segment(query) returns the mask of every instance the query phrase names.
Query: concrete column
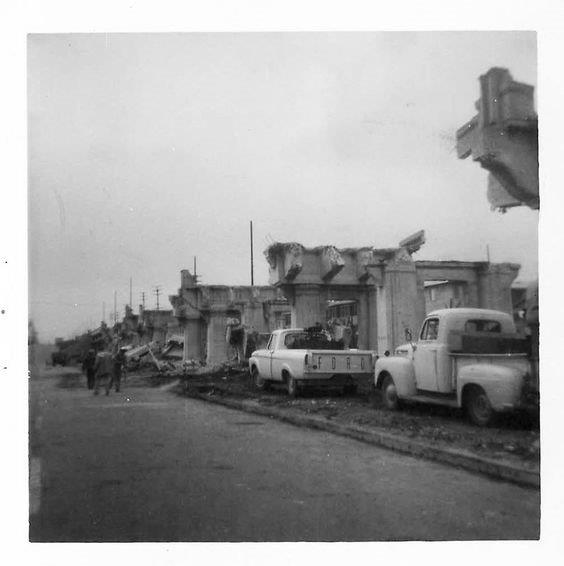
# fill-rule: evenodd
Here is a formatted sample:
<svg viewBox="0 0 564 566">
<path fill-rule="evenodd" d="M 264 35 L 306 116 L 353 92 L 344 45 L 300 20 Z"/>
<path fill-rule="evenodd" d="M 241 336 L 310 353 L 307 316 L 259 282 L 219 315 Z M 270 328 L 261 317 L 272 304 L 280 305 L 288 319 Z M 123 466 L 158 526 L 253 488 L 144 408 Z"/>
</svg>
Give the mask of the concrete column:
<svg viewBox="0 0 564 566">
<path fill-rule="evenodd" d="M 368 349 L 378 351 L 378 329 L 377 306 L 377 287 L 373 287 L 368 290 L 367 296 L 368 312 L 368 343 L 367 345 Z"/>
<path fill-rule="evenodd" d="M 293 299 L 291 303 L 291 315 L 292 327 L 299 328 L 303 328 L 312 326 L 319 322 L 324 324 L 326 309 L 326 302 L 322 293 L 319 285 L 295 285 Z"/>
<path fill-rule="evenodd" d="M 185 361 L 193 359 L 200 360 L 203 356 L 201 347 L 202 339 L 201 331 L 202 321 L 198 318 L 191 318 L 189 319 L 185 319 L 183 327 L 184 331 L 184 341 L 183 360 Z"/>
<path fill-rule="evenodd" d="M 225 362 L 228 358 L 228 346 L 226 340 L 226 315 L 224 311 L 212 311 L 209 315 L 207 330 L 207 351 L 206 364 L 211 365 Z"/>
<path fill-rule="evenodd" d="M 376 349 L 379 355 L 383 355 L 385 351 L 390 349 L 390 324 L 388 318 L 388 305 L 386 289 L 384 285 L 376 286 L 376 316 L 377 324 Z"/>
<path fill-rule="evenodd" d="M 387 266 L 385 274 L 385 283 L 387 298 L 389 329 L 388 349 L 392 349 L 405 342 L 405 329 L 410 329 L 414 335 L 418 332 L 421 321 L 420 305 L 418 299 L 418 292 L 417 278 L 414 264 L 405 263 Z"/>
<path fill-rule="evenodd" d="M 358 337 L 358 349 L 369 349 L 369 337 L 370 331 L 369 327 L 370 311 L 368 297 L 368 292 L 363 292 L 358 294 L 357 305 Z"/>
</svg>

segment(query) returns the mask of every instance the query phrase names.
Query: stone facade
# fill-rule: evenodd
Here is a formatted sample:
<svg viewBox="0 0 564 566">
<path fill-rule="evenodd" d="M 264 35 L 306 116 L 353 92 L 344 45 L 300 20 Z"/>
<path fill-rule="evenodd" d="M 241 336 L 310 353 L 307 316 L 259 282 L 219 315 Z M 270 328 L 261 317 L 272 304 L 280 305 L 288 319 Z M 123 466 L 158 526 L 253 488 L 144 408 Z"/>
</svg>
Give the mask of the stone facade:
<svg viewBox="0 0 564 566">
<path fill-rule="evenodd" d="M 358 348 L 383 352 L 394 348 L 405 341 L 405 329 L 417 331 L 426 313 L 424 281 L 435 280 L 459 281 L 467 290 L 467 306 L 497 309 L 507 312 L 512 312 L 510 288 L 520 269 L 517 264 L 492 264 L 481 262 L 415 262 L 412 257 L 424 241 L 423 233 L 419 233 L 401 242 L 398 248 L 349 248 L 339 250 L 333 246 L 322 246 L 308 249 L 296 242 L 272 244 L 265 252 L 269 265 L 270 283 L 284 294 L 291 308 L 292 326 L 306 327 L 325 320 L 329 301 L 354 300 L 357 304 Z"/>
</svg>

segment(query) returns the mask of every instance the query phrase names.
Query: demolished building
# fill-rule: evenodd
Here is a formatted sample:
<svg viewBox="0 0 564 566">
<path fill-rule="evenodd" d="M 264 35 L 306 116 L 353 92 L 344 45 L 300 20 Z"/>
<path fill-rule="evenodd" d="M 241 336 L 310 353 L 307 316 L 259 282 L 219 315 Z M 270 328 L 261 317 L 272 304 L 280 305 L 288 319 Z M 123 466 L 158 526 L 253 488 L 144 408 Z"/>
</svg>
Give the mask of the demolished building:
<svg viewBox="0 0 564 566">
<path fill-rule="evenodd" d="M 259 346 L 260 336 L 282 327 L 308 327 L 322 323 L 330 326 L 352 346 L 384 353 L 405 342 L 405 330 L 417 331 L 427 312 L 425 287 L 428 282 L 448 282 L 458 290 L 463 306 L 495 309 L 512 313 L 511 286 L 521 266 L 511 263 L 444 261 L 417 261 L 412 257 L 425 242 L 424 232 L 420 231 L 399 243 L 395 248 L 360 247 L 339 249 L 331 245 L 308 248 L 296 242 L 271 244 L 265 252 L 269 267 L 270 286 L 200 285 L 188 270 L 181 271 L 181 286 L 177 294 L 169 297 L 184 337 L 184 360 L 199 360 L 211 364 L 248 357 L 247 337 L 252 336 L 251 346 Z"/>
<path fill-rule="evenodd" d="M 252 335 L 255 346 L 259 343 L 261 335 L 265 335 L 289 322 L 289 305 L 279 289 L 271 286 L 247 286 L 201 285 L 188 270 L 182 270 L 181 275 L 181 286 L 176 295 L 168 296 L 184 337 L 184 360 L 200 360 L 211 366 L 231 359 L 245 357 L 247 349 L 246 338 Z M 239 332 L 240 339 L 236 338 Z"/>
</svg>

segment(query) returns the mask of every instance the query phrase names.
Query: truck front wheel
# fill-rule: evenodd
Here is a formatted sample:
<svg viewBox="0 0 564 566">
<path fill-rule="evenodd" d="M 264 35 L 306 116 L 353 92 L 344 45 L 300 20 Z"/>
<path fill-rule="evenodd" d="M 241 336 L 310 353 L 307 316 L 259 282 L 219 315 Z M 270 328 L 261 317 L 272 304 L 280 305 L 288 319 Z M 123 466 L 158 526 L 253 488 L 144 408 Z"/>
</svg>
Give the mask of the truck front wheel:
<svg viewBox="0 0 564 566">
<path fill-rule="evenodd" d="M 391 410 L 395 410 L 399 409 L 399 401 L 395 384 L 391 376 L 387 375 L 384 379 L 381 386 L 382 401 L 386 409 Z"/>
<path fill-rule="evenodd" d="M 491 423 L 494 413 L 488 398 L 484 390 L 478 387 L 474 387 L 468 391 L 465 397 L 465 407 L 469 420 L 474 424 L 478 426 L 486 426 Z"/>
<path fill-rule="evenodd" d="M 268 383 L 265 379 L 261 377 L 257 367 L 254 365 L 251 371 L 252 383 L 255 388 L 260 391 L 268 389 Z"/>
</svg>

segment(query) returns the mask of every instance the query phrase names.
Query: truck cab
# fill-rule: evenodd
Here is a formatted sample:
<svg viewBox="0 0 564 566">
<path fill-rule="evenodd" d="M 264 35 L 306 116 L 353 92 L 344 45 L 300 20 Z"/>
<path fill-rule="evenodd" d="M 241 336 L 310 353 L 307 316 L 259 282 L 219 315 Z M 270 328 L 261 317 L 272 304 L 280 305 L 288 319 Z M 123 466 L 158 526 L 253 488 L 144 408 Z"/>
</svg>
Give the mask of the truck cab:
<svg viewBox="0 0 564 566">
<path fill-rule="evenodd" d="M 424 321 L 415 343 L 411 342 L 396 348 L 395 355 L 378 359 L 375 368 L 375 387 L 381 391 L 385 406 L 391 409 L 397 409 L 403 400 L 439 404 L 465 408 L 471 420 L 478 425 L 488 425 L 495 413 L 521 408 L 523 389 L 530 385 L 530 370 L 526 341 L 517 335 L 511 315 L 499 311 L 484 309 L 455 308 L 435 311 L 429 314 Z"/>
</svg>

